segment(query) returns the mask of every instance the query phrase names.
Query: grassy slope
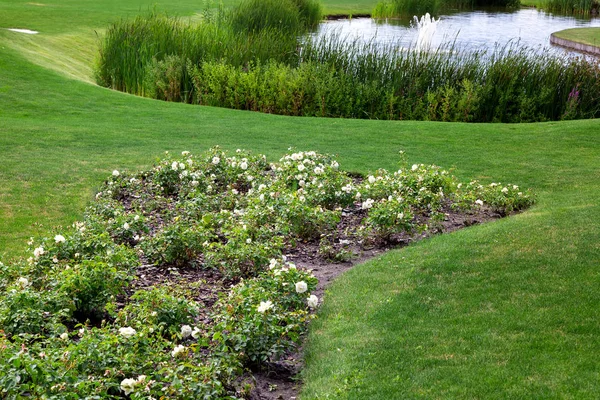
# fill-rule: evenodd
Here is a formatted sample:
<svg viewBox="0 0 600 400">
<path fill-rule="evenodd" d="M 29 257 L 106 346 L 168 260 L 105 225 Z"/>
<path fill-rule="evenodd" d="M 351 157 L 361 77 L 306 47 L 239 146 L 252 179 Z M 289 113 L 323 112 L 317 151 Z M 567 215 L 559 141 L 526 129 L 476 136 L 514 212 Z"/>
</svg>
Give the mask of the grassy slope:
<svg viewBox="0 0 600 400">
<path fill-rule="evenodd" d="M 55 73 L 28 62 L 24 57 L 32 58 L 39 40 L 55 41 L 54 48 L 46 47 L 47 63 L 54 65 L 52 54 L 72 59 L 73 75 L 85 77 L 85 59 L 93 56 L 90 50 L 82 57 L 68 50 L 70 41 L 79 42 L 76 35 L 123 11 L 122 6 L 105 1 L 98 5 L 79 3 L 87 13 L 98 12 L 98 19 L 69 25 L 75 14 L 59 19 L 55 26 L 48 20 L 42 22 L 53 35 L 24 38 L 7 31 L 0 34 L 0 253 L 16 255 L 30 233 L 48 234 L 52 225 L 69 223 L 78 218 L 97 185 L 113 169 L 146 167 L 162 151 L 200 150 L 217 143 L 228 148 L 245 147 L 277 157 L 289 146 L 338 153 L 343 167 L 358 171 L 394 166 L 398 149 L 405 149 L 413 162 L 433 162 L 446 167 L 456 166 L 459 177 L 513 182 L 539 191 L 539 205 L 522 215 L 429 240 L 374 260 L 346 274 L 331 289 L 319 319 L 311 329 L 305 398 L 597 398 L 600 391 L 600 370 L 595 356 L 600 352 L 599 294 L 600 226 L 598 222 L 600 181 L 597 159 L 600 149 L 600 125 L 595 121 L 522 125 L 482 125 L 291 118 L 158 102 L 108 91 Z M 18 2 L 2 2 L 0 12 L 14 5 L 14 18 L 24 18 Z M 33 12 L 29 22 L 44 19 Z M 28 23 L 20 28 L 43 29 Z"/>
<path fill-rule="evenodd" d="M 560 31 L 554 33 L 554 35 L 560 38 L 569 40 L 585 44 L 596 46 L 600 46 L 600 28 L 574 28 Z"/>
</svg>

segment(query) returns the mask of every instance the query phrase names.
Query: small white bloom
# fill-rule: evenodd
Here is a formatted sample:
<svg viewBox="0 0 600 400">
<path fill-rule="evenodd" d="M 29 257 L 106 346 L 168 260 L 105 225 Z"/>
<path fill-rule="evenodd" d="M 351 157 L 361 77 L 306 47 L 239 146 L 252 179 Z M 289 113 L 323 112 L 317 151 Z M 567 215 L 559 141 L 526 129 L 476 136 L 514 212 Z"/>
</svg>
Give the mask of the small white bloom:
<svg viewBox="0 0 600 400">
<path fill-rule="evenodd" d="M 333 161 L 331 164 L 332 168 L 334 169 L 338 169 L 339 165 L 337 161 Z"/>
<path fill-rule="evenodd" d="M 193 161 L 191 158 L 186 160 L 187 164 L 191 167 L 193 165 Z"/>
<path fill-rule="evenodd" d="M 52 259 L 53 264 L 54 263 L 58 263 L 59 261 L 57 257 L 55 255 Z"/>
<path fill-rule="evenodd" d="M 241 162 L 240 164 L 240 168 L 243 170 L 247 170 L 248 166 L 248 163 L 246 162 Z"/>
<path fill-rule="evenodd" d="M 194 180 L 192 181 L 190 182 L 192 183 L 190 183 L 192 187 L 197 187 L 199 183 L 198 181 Z"/>
<path fill-rule="evenodd" d="M 212 164 L 217 165 L 220 163 L 220 158 L 216 156 L 214 158 L 213 156 L 212 163 Z"/>
<path fill-rule="evenodd" d="M 276 267 L 278 263 L 276 259 L 272 258 L 273 259 L 270 259 L 269 269 L 272 269 Z"/>
<path fill-rule="evenodd" d="M 315 167 L 314 169 L 314 173 L 318 175 L 323 174 L 324 171 L 323 168 L 319 167 Z"/>
<path fill-rule="evenodd" d="M 484 204 L 482 200 L 478 199 L 475 201 L 476 204 L 482 206 Z"/>
<path fill-rule="evenodd" d="M 118 170 L 113 170 L 112 175 L 115 177 L 119 176 L 120 174 Z"/>
<path fill-rule="evenodd" d="M 55 242 L 58 243 L 64 243 L 66 240 L 64 236 L 60 235 L 56 235 L 54 238 Z"/>
<path fill-rule="evenodd" d="M 186 347 L 182 345 L 177 345 L 173 350 L 171 353 L 172 355 L 172 357 L 176 357 L 182 354 L 186 351 Z"/>
<path fill-rule="evenodd" d="M 126 230 L 128 230 L 130 227 L 130 225 L 126 222 L 123 224 L 123 228 Z"/>
<path fill-rule="evenodd" d="M 194 327 L 194 328 L 191 335 L 194 339 L 198 339 L 200 337 L 201 331 L 198 327 Z"/>
<path fill-rule="evenodd" d="M 45 253 L 44 248 L 42 246 L 35 248 L 33 253 L 36 258 L 38 258 Z"/>
<path fill-rule="evenodd" d="M 181 328 L 181 334 L 183 338 L 186 338 L 192 335 L 192 328 L 188 325 L 183 325 Z"/>
<path fill-rule="evenodd" d="M 188 151 L 182 151 L 182 156 L 186 156 L 190 154 L 190 152 Z"/>
<path fill-rule="evenodd" d="M 300 187 L 304 187 L 306 184 L 307 183 L 303 180 L 299 180 L 298 184 L 299 184 Z"/>
<path fill-rule="evenodd" d="M 180 162 L 179 165 L 179 169 L 184 170 L 185 170 L 186 167 L 185 164 Z"/>
<path fill-rule="evenodd" d="M 178 169 L 178 163 L 175 161 L 174 160 L 171 166 L 171 169 L 175 171 L 179 170 Z"/>
<path fill-rule="evenodd" d="M 458 187 L 459 189 L 462 187 L 462 183 L 460 183 L 457 185 L 457 189 Z"/>
<path fill-rule="evenodd" d="M 413 164 L 411 170 L 414 171 L 418 169 L 418 165 L 417 164 Z"/>
<path fill-rule="evenodd" d="M 507 187 L 503 187 L 501 190 L 502 193 L 508 193 L 508 189 Z"/>
<path fill-rule="evenodd" d="M 82 328 L 78 330 L 78 334 L 81 338 L 85 333 L 85 330 L 86 329 Z"/>
<path fill-rule="evenodd" d="M 123 379 L 120 385 L 121 390 L 126 394 L 124 395 L 128 395 L 131 393 L 135 390 L 135 385 L 137 384 L 136 380 L 129 378 L 125 378 L 127 379 Z"/>
<path fill-rule="evenodd" d="M 249 239 L 246 239 L 246 243 L 248 244 L 252 243 L 252 239 L 251 238 L 247 238 Z"/>
<path fill-rule="evenodd" d="M 126 338 L 129 338 L 135 335 L 136 334 L 136 330 L 134 328 L 128 327 L 123 327 L 119 329 L 119 333 Z"/>
<path fill-rule="evenodd" d="M 307 291 L 308 289 L 307 283 L 303 281 L 302 281 L 295 283 L 296 292 L 299 293 L 303 293 Z"/>
<path fill-rule="evenodd" d="M 264 313 L 268 310 L 274 307 L 273 303 L 269 300 L 265 302 L 262 302 L 261 300 L 259 307 L 258 305 L 257 311 L 260 313 Z"/>
<path fill-rule="evenodd" d="M 367 200 L 362 203 L 362 209 L 368 209 L 372 208 L 373 204 L 374 204 L 374 200 L 369 198 Z"/>
<path fill-rule="evenodd" d="M 518 190 L 519 187 L 517 185 L 513 185 L 513 190 Z"/>
<path fill-rule="evenodd" d="M 18 286 L 23 289 L 29 285 L 29 283 L 28 279 L 24 277 L 20 277 L 17 281 Z"/>
<path fill-rule="evenodd" d="M 59 336 L 61 340 L 68 340 L 69 338 L 69 336 L 67 332 L 62 333 L 60 336 Z"/>
<path fill-rule="evenodd" d="M 305 165 L 303 164 L 299 164 L 297 167 L 298 171 L 302 172 L 303 171 L 305 170 Z"/>
<path fill-rule="evenodd" d="M 139 221 L 140 217 L 139 215 L 135 215 L 134 217 L 134 221 Z"/>
<path fill-rule="evenodd" d="M 368 178 L 368 182 L 371 184 L 372 184 L 376 182 L 376 178 L 374 176 L 370 175 Z"/>
<path fill-rule="evenodd" d="M 307 298 L 307 303 L 309 308 L 313 309 L 317 307 L 318 305 L 319 300 L 317 296 L 315 295 L 311 295 L 311 296 Z"/>
</svg>

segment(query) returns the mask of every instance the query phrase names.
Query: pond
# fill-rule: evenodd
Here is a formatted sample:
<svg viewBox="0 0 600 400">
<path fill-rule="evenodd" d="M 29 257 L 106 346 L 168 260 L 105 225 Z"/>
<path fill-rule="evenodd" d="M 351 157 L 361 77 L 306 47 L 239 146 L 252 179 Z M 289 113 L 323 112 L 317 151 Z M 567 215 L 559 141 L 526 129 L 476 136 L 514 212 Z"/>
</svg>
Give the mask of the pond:
<svg viewBox="0 0 600 400">
<path fill-rule="evenodd" d="M 502 46 L 508 43 L 516 42 L 533 49 L 551 48 L 556 52 L 568 52 L 565 49 L 550 45 L 549 39 L 552 32 L 577 27 L 600 27 L 600 18 L 586 19 L 549 14 L 535 9 L 521 9 L 513 11 L 497 11 L 483 10 L 441 15 L 432 35 L 431 44 L 432 48 L 436 48 L 445 43 L 455 42 L 455 47 L 476 50 L 492 50 L 498 45 Z M 335 32 L 350 40 L 371 41 L 380 44 L 393 44 L 408 48 L 415 46 L 419 31 L 412 26 L 412 21 L 399 19 L 377 20 L 366 18 L 351 19 L 328 21 L 321 24 L 315 35 L 319 37 Z"/>
</svg>

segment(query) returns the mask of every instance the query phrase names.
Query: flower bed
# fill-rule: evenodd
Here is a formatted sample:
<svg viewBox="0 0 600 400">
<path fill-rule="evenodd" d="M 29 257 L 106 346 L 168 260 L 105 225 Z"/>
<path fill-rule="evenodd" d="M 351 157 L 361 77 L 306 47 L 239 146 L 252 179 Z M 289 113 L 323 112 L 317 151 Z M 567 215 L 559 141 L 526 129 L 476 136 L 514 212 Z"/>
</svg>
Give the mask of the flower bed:
<svg viewBox="0 0 600 400">
<path fill-rule="evenodd" d="M 451 215 L 476 216 L 487 210 L 502 216 L 531 206 L 534 196 L 514 185 L 461 183 L 448 172 L 436 166 L 404 163 L 394 172 L 379 170 L 363 179 L 342 172 L 334 157 L 313 152 L 291 152 L 272 164 L 263 156 L 239 150 L 231 155 L 215 147 L 196 157 L 184 151 L 180 157 L 168 155 L 149 170 L 133 173 L 114 171 L 85 213 L 83 220 L 49 238 L 30 241 L 31 258 L 7 265 L 1 264 L 0 343 L 0 391 L 2 397 L 75 398 L 92 395 L 101 398 L 245 398 L 253 389 L 239 378 L 247 371 L 264 368 L 298 344 L 321 298 L 316 276 L 308 269 L 297 267 L 285 254 L 307 254 L 326 262 L 341 262 L 357 256 L 362 249 L 385 248 L 420 235 L 441 230 Z"/>
</svg>

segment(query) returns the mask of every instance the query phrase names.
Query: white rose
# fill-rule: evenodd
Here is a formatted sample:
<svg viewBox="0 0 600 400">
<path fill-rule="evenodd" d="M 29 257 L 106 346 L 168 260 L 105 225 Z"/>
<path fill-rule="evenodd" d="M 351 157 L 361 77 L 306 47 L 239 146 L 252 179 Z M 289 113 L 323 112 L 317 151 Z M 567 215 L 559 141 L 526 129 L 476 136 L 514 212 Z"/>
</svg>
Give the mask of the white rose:
<svg viewBox="0 0 600 400">
<path fill-rule="evenodd" d="M 319 300 L 317 296 L 315 295 L 311 295 L 311 296 L 307 298 L 307 303 L 309 308 L 313 309 L 317 307 L 318 305 Z"/>
<path fill-rule="evenodd" d="M 257 310 L 259 313 L 263 313 L 270 309 L 274 307 L 273 303 L 269 300 L 265 302 L 263 302 L 261 301 L 259 306 L 258 306 Z"/>
<path fill-rule="evenodd" d="M 295 283 L 296 292 L 299 293 L 303 293 L 307 291 L 308 289 L 307 283 L 303 281 L 302 281 Z"/>
<path fill-rule="evenodd" d="M 192 335 L 192 328 L 188 325 L 183 325 L 181 328 L 181 334 L 183 338 L 186 338 Z"/>
<path fill-rule="evenodd" d="M 136 380 L 129 378 L 123 379 L 120 385 L 121 390 L 124 391 L 125 395 L 129 395 L 131 393 L 135 390 L 135 386 L 138 382 Z"/>
<path fill-rule="evenodd" d="M 182 354 L 186 351 L 186 347 L 182 345 L 177 345 L 173 350 L 171 353 L 173 357 L 176 357 Z"/>
<path fill-rule="evenodd" d="M 135 335 L 136 334 L 136 330 L 134 328 L 128 327 L 123 327 L 119 329 L 119 333 L 126 338 L 129 338 Z"/>
</svg>

